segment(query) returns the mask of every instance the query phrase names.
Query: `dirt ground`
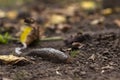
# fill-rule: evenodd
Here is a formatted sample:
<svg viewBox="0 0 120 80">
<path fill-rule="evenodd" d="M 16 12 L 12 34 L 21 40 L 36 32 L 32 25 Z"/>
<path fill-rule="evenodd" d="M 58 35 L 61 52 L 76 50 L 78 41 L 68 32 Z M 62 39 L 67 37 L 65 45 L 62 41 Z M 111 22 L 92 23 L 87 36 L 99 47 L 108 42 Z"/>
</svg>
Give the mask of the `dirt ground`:
<svg viewBox="0 0 120 80">
<path fill-rule="evenodd" d="M 35 60 L 35 64 L 29 64 L 21 66 L 13 65 L 0 65 L 0 80 L 120 80 L 120 34 L 120 27 L 113 22 L 113 20 L 118 19 L 120 18 L 120 14 L 118 13 L 114 13 L 114 14 L 106 16 L 105 19 L 105 21 L 101 24 L 94 25 L 90 25 L 91 19 L 87 18 L 84 18 L 79 21 L 75 23 L 71 23 L 72 27 L 68 32 L 58 34 L 57 35 L 61 36 L 66 39 L 70 39 L 69 37 L 72 35 L 76 34 L 78 32 L 82 31 L 84 35 L 85 34 L 87 34 L 91 37 L 80 42 L 83 46 L 77 50 L 79 50 L 79 52 L 74 58 L 72 63 L 64 64 L 66 63 L 55 63 L 45 60 L 38 58 Z M 29 48 L 25 51 L 35 48 L 51 47 L 60 50 L 64 48 L 65 48 L 69 47 L 65 45 L 64 41 L 50 41 L 46 42 L 42 42 L 36 45 L 28 47 Z M 6 54 L 7 53 L 12 53 L 16 47 L 20 46 L 20 44 L 12 42 L 9 42 L 11 43 L 5 45 L 1 44 L 0 47 L 0 53 Z M 57 34 L 52 33 L 51 33 L 53 36 Z M 95 19 L 95 17 L 91 18 L 94 19 Z M 100 13 L 99 16 L 101 16 Z M 94 15 L 96 14 L 91 14 Z"/>
</svg>

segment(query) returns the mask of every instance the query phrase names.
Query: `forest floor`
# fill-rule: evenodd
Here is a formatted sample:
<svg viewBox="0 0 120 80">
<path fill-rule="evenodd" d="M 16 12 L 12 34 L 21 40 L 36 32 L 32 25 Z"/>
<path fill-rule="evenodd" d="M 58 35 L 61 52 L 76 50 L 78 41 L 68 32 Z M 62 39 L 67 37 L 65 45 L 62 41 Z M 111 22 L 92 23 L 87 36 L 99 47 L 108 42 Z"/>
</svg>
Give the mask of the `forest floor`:
<svg viewBox="0 0 120 80">
<path fill-rule="evenodd" d="M 3 78 L 3 80 L 34 80 L 120 80 L 120 32 L 120 26 L 116 25 L 114 22 L 115 20 L 120 18 L 120 14 L 118 13 L 114 13 L 110 15 L 106 16 L 104 16 L 105 20 L 104 21 L 97 24 L 90 25 L 92 21 L 97 19 L 103 17 L 103 15 L 96 13 L 88 14 L 87 17 L 83 17 L 85 16 L 79 12 L 78 13 L 77 18 L 79 18 L 79 20 L 76 19 L 76 22 L 66 23 L 68 24 L 72 27 L 71 28 L 65 32 L 57 33 L 50 31 L 47 33 L 46 31 L 47 36 L 60 36 L 67 40 L 68 41 L 71 40 L 70 36 L 73 35 L 73 37 L 76 33 L 81 32 L 82 32 L 83 36 L 87 34 L 83 40 L 81 41 L 78 40 L 78 42 L 82 45 L 78 50 L 77 48 L 78 54 L 74 57 L 73 58 L 73 62 L 71 63 L 56 63 L 46 60 L 39 58 L 36 59 L 34 64 L 27 64 L 22 66 L 16 65 L 0 65 L 0 80 Z M 29 46 L 26 51 L 30 50 L 34 48 L 38 48 L 49 47 L 61 50 L 72 46 L 68 46 L 70 43 L 67 43 L 68 45 L 64 45 L 66 44 L 66 41 L 62 40 L 58 40 L 60 41 L 46 41 L 38 43 L 39 44 Z M 4 54 L 5 53 L 12 53 L 16 47 L 20 46 L 20 44 L 12 42 L 8 43 L 10 44 L 0 44 L 0 53 Z M 15 33 L 15 31 L 12 32 Z"/>
</svg>

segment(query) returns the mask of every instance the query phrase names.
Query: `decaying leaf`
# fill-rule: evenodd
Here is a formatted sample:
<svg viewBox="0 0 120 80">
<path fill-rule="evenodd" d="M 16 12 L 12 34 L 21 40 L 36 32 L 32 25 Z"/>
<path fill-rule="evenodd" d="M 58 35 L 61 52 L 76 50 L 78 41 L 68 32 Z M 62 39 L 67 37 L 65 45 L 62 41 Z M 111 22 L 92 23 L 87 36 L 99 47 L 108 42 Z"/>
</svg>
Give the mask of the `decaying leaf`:
<svg viewBox="0 0 120 80">
<path fill-rule="evenodd" d="M 104 15 L 109 15 L 113 13 L 113 10 L 110 8 L 105 8 L 107 9 L 104 9 L 100 12 Z"/>
<path fill-rule="evenodd" d="M 116 7 L 113 9 L 117 12 L 120 12 L 120 7 Z"/>
<path fill-rule="evenodd" d="M 35 30 L 38 30 L 32 27 L 27 26 L 27 27 L 24 28 L 20 36 L 20 40 L 22 44 L 24 44 L 28 45 L 32 43 L 32 42 L 38 38 L 38 33 L 37 35 L 38 31 Z"/>
<path fill-rule="evenodd" d="M 30 27 L 25 27 L 23 30 L 23 31 L 20 36 L 20 40 L 23 44 L 27 39 L 28 34 L 29 35 L 32 30 L 32 28 Z"/>
<path fill-rule="evenodd" d="M 105 18 L 103 17 L 98 18 L 100 19 L 96 19 L 92 21 L 91 20 L 91 25 L 96 25 L 104 22 Z"/>
<path fill-rule="evenodd" d="M 17 17 L 18 13 L 16 10 L 11 10 L 13 11 L 9 11 L 6 13 L 6 17 L 8 17 L 10 19 L 15 19 Z"/>
<path fill-rule="evenodd" d="M 71 16 L 73 16 L 75 11 L 77 10 L 78 6 L 72 4 L 72 5 L 67 6 L 64 10 L 63 9 L 64 14 Z"/>
<path fill-rule="evenodd" d="M 117 20 L 114 20 L 114 22 L 119 28 L 120 26 L 120 20 L 119 19 L 115 19 Z"/>
<path fill-rule="evenodd" d="M 16 64 L 20 62 L 26 63 L 30 63 L 30 61 L 23 57 L 19 57 L 12 55 L 0 55 L 0 62 L 4 64 Z M 24 65 L 24 64 L 23 63 L 23 65 Z"/>
<path fill-rule="evenodd" d="M 50 18 L 50 23 L 53 24 L 59 24 L 65 22 L 66 20 L 65 16 L 56 14 L 53 14 Z"/>
<path fill-rule="evenodd" d="M 95 1 L 86 1 L 82 0 L 84 1 L 80 2 L 80 7 L 84 10 L 92 10 L 96 9 L 97 5 L 96 5 Z"/>
<path fill-rule="evenodd" d="M 2 10 L 0 10 L 0 18 L 4 18 L 6 16 L 6 12 Z"/>
</svg>

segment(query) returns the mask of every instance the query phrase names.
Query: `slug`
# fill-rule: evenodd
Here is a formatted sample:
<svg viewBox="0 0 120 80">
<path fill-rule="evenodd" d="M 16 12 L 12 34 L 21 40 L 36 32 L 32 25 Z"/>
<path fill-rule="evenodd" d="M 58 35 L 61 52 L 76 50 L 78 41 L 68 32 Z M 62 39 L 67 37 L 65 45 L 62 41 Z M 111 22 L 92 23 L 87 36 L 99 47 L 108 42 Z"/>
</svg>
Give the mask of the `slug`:
<svg viewBox="0 0 120 80">
<path fill-rule="evenodd" d="M 48 59 L 52 61 L 53 62 L 57 62 L 70 63 L 71 61 L 71 60 L 70 56 L 61 51 L 51 48 L 43 48 L 39 49 L 34 49 L 30 51 L 25 55 L 30 56 L 35 56 L 40 57 L 44 59 Z"/>
</svg>

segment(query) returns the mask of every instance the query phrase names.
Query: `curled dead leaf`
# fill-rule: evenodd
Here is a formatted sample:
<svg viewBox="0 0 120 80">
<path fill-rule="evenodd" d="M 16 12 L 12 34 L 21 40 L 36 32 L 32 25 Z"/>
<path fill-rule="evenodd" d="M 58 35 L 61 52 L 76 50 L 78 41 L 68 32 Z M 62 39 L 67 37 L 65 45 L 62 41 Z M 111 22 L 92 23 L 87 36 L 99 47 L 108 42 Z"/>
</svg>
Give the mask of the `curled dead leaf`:
<svg viewBox="0 0 120 80">
<path fill-rule="evenodd" d="M 15 65 L 16 64 L 23 63 L 22 65 L 24 65 L 24 63 L 28 63 L 29 63 L 31 62 L 27 59 L 23 57 L 19 57 L 12 55 L 0 55 L 0 62 L 3 64 L 10 64 Z"/>
<path fill-rule="evenodd" d="M 39 32 L 37 28 L 28 26 L 24 28 L 20 36 L 20 42 L 23 44 L 30 45 L 34 40 L 38 39 Z"/>
</svg>

